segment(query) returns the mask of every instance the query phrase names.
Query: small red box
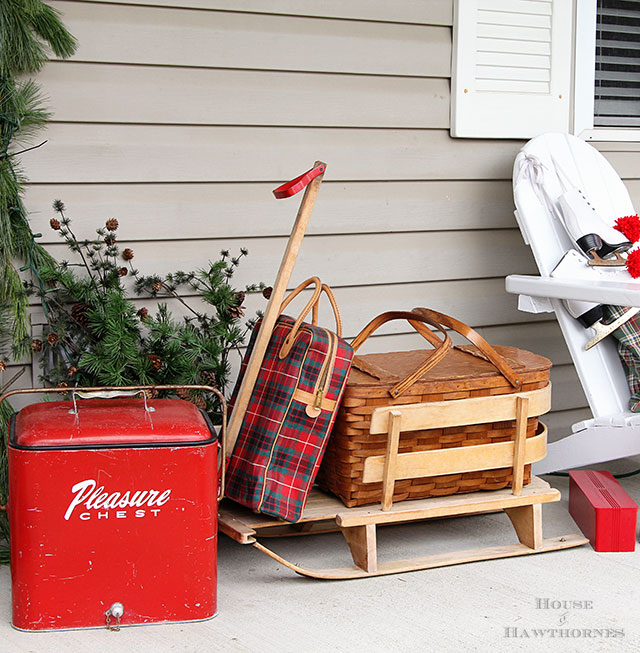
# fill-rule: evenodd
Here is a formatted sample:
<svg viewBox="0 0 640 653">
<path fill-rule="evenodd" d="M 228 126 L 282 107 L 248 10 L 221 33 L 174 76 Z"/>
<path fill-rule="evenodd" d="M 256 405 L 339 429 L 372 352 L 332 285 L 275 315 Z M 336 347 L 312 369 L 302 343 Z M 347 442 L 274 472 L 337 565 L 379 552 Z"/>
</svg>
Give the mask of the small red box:
<svg viewBox="0 0 640 653">
<path fill-rule="evenodd" d="M 601 552 L 629 552 L 635 550 L 637 505 L 611 474 L 607 471 L 582 470 L 570 472 L 569 512 L 584 534 L 590 541 L 595 550 Z"/>
<path fill-rule="evenodd" d="M 31 631 L 203 620 L 216 614 L 218 443 L 207 417 L 192 404 L 183 400 L 120 398 L 38 403 L 25 408 L 11 418 L 9 441 L 9 513 L 11 533 L 12 625 L 18 629 Z"/>
</svg>

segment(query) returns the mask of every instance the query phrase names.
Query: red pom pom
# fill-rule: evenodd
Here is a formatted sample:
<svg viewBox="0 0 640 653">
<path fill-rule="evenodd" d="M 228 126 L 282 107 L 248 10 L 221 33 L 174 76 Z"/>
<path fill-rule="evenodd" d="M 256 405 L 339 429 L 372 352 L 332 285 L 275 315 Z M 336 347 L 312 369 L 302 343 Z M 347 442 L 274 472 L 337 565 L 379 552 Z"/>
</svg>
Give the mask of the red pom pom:
<svg viewBox="0 0 640 653">
<path fill-rule="evenodd" d="M 627 269 L 632 277 L 636 278 L 640 277 L 640 249 L 635 249 L 629 252 L 626 265 Z"/>
<path fill-rule="evenodd" d="M 640 218 L 637 214 L 632 216 L 625 216 L 617 219 L 614 224 L 614 228 L 619 231 L 631 242 L 637 242 L 640 238 Z"/>
</svg>

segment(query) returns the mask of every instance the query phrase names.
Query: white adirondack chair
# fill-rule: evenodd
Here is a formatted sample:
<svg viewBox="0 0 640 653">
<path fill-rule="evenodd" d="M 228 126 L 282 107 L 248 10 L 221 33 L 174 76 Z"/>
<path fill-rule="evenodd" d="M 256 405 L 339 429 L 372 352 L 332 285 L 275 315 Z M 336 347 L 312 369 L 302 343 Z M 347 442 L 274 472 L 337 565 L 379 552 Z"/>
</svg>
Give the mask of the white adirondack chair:
<svg viewBox="0 0 640 653">
<path fill-rule="evenodd" d="M 594 418 L 573 424 L 571 435 L 549 445 L 547 458 L 534 465 L 534 473 L 538 474 L 577 467 L 640 454 L 640 414 L 628 411 L 629 390 L 614 339 L 610 336 L 588 351 L 583 349 L 590 333 L 568 313 L 561 299 L 570 299 L 626 306 L 640 306 L 640 285 L 626 273 L 595 274 L 596 280 L 551 278 L 550 274 L 568 250 L 575 247 L 558 218 L 554 216 L 550 206 L 566 188 L 567 181 L 584 191 L 588 199 L 604 219 L 612 225 L 615 218 L 636 213 L 625 186 L 611 165 L 596 149 L 577 138 L 567 134 L 544 134 L 528 142 L 516 158 L 514 169 L 514 196 L 518 223 L 525 241 L 531 247 L 541 276 L 510 275 L 506 279 L 506 291 L 519 295 L 519 310 L 535 313 L 555 312 Z"/>
</svg>

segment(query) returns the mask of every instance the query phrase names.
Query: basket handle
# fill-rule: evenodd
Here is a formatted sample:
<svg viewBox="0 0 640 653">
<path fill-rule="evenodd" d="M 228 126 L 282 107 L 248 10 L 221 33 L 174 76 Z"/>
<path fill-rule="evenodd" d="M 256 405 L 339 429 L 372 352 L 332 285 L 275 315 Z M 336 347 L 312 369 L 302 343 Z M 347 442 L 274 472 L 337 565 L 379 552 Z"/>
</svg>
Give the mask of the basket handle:
<svg viewBox="0 0 640 653">
<path fill-rule="evenodd" d="M 425 308 L 413 308 L 413 311 L 438 323 L 457 332 L 471 342 L 483 355 L 507 380 L 513 387 L 518 389 L 522 387 L 522 381 L 513 369 L 499 353 L 483 338 L 476 331 L 466 324 L 452 317 L 434 310 Z"/>
<path fill-rule="evenodd" d="M 280 314 L 297 295 L 310 285 L 315 283 L 315 289 L 312 296 L 296 320 L 291 330 L 285 339 L 279 353 L 279 358 L 283 359 L 289 354 L 297 336 L 299 330 L 303 322 L 311 309 L 312 313 L 312 323 L 317 325 L 318 317 L 318 308 L 320 297 L 323 292 L 327 295 L 333 311 L 336 323 L 336 333 L 340 338 L 342 335 L 342 322 L 337 303 L 332 291 L 328 285 L 322 283 L 318 277 L 312 277 L 303 282 L 288 295 L 282 303 L 280 309 Z"/>
<path fill-rule="evenodd" d="M 447 355 L 452 346 L 449 336 L 440 323 L 427 316 L 421 315 L 414 311 L 410 312 L 402 311 L 390 311 L 377 316 L 367 324 L 351 343 L 352 348 L 357 351 L 373 332 L 387 322 L 398 319 L 405 319 L 427 340 L 435 347 L 434 352 L 410 374 L 389 390 L 392 397 L 396 398 L 405 392 L 417 381 Z M 353 366 L 376 377 L 375 372 L 367 362 L 359 356 L 355 356 L 353 360 Z M 442 340 L 428 328 L 426 323 L 440 330 L 443 334 Z"/>
</svg>

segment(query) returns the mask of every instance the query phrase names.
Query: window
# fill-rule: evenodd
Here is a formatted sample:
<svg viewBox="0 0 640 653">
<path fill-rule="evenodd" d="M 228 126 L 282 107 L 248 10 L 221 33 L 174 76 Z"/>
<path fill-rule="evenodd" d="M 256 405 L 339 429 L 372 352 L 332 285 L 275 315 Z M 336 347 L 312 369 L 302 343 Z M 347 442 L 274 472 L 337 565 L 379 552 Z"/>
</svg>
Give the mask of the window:
<svg viewBox="0 0 640 653">
<path fill-rule="evenodd" d="M 454 0 L 451 135 L 455 137 L 498 138 L 530 138 L 544 132 L 557 131 L 574 133 L 588 140 L 640 140 L 640 0 L 476 0 Z"/>
<path fill-rule="evenodd" d="M 595 64 L 595 92 L 594 127 L 640 127 L 640 0 L 598 0 L 596 23 Z"/>
</svg>

